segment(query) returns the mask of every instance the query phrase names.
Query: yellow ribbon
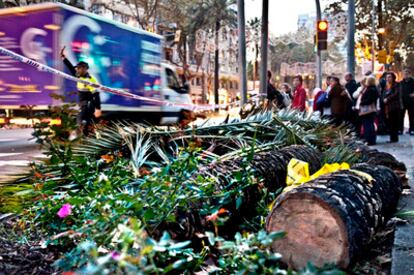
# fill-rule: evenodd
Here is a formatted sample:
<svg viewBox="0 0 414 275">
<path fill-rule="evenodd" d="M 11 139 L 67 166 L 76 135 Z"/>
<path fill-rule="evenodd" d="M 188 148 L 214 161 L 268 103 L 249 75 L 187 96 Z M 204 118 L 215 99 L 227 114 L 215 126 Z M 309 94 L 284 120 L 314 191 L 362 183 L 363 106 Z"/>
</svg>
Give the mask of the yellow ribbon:
<svg viewBox="0 0 414 275">
<path fill-rule="evenodd" d="M 340 163 L 326 164 L 314 174 L 310 175 L 309 170 L 309 164 L 306 162 L 294 158 L 290 160 L 288 165 L 286 182 L 287 186 L 282 192 L 286 192 L 293 189 L 298 186 L 315 179 L 323 175 L 332 173 L 341 170 L 348 170 L 358 175 L 367 179 L 370 183 L 374 180 L 369 174 L 359 171 L 350 169 L 350 165 L 347 163 Z"/>
</svg>

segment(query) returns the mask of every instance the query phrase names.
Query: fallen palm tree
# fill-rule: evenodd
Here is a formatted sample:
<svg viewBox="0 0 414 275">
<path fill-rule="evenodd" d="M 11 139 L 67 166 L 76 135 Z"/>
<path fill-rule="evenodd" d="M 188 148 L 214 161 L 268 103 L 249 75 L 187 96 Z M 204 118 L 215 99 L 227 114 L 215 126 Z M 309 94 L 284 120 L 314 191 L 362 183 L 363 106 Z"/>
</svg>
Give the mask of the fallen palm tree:
<svg viewBox="0 0 414 275">
<path fill-rule="evenodd" d="M 304 267 L 309 261 L 319 266 L 326 264 L 333 264 L 345 268 L 362 252 L 364 248 L 371 240 L 379 228 L 394 213 L 402 188 L 400 180 L 390 169 L 382 166 L 372 166 L 364 164 L 360 164 L 353 167 L 353 171 L 340 171 L 320 177 L 283 194 L 277 198 L 273 208 L 267 219 L 266 226 L 267 231 L 271 232 L 281 230 L 287 233 L 285 238 L 273 243 L 274 250 L 279 252 L 283 255 L 283 259 L 287 264 L 296 269 Z M 368 178 L 367 173 L 372 179 Z"/>
<path fill-rule="evenodd" d="M 197 232 L 211 231 L 218 230 L 219 235 L 224 236 L 233 236 L 243 222 L 252 218 L 258 215 L 259 203 L 265 203 L 264 209 L 275 198 L 270 195 L 268 200 L 261 201 L 263 198 L 263 192 L 269 193 L 273 193 L 286 187 L 287 166 L 292 157 L 309 163 L 311 172 L 316 172 L 321 166 L 321 153 L 314 149 L 304 146 L 290 146 L 280 149 L 276 149 L 259 152 L 242 154 L 235 158 L 215 163 L 200 169 L 193 178 L 194 182 L 199 178 L 206 178 L 214 181 L 215 194 L 227 194 L 225 195 L 213 196 L 190 202 L 186 209 L 181 208 L 177 209 L 176 214 L 177 218 L 175 222 L 168 223 L 164 223 L 160 228 L 168 231 L 175 239 L 192 239 Z M 221 214 L 219 210 L 216 214 L 226 217 L 226 221 L 218 228 L 214 228 L 215 224 L 213 220 L 200 211 L 206 205 L 210 205 L 216 208 L 217 210 L 222 209 Z M 247 183 L 249 174 L 252 173 L 253 178 L 258 180 L 253 183 Z"/>
<path fill-rule="evenodd" d="M 372 165 L 381 165 L 389 168 L 395 172 L 400 178 L 403 184 L 403 188 L 409 188 L 408 181 L 407 172 L 407 168 L 405 164 L 399 161 L 392 155 L 388 153 L 377 150 L 363 144 L 356 142 L 352 142 L 347 145 L 356 155 L 359 155 L 359 163 L 366 163 Z"/>
</svg>

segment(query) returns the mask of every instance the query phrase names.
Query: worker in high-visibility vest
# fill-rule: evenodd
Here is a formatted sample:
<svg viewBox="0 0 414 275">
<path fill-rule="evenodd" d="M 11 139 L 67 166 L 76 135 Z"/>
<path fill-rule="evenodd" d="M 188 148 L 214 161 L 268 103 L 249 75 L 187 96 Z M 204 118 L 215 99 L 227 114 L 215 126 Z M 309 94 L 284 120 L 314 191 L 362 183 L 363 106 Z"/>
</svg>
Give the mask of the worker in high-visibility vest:
<svg viewBox="0 0 414 275">
<path fill-rule="evenodd" d="M 84 135 L 87 136 L 90 130 L 94 117 L 97 118 L 101 115 L 101 104 L 100 100 L 99 91 L 95 88 L 89 85 L 85 84 L 81 82 L 77 82 L 77 87 L 79 100 L 80 112 L 78 118 L 78 122 Z M 73 66 L 71 62 L 66 58 L 64 51 L 65 47 L 61 51 L 61 56 L 64 63 L 70 71 L 72 75 L 76 76 L 80 79 L 88 81 L 93 83 L 97 83 L 97 81 L 94 77 L 90 75 L 88 71 L 89 67 L 88 63 L 82 61 L 78 62 L 76 66 Z"/>
</svg>

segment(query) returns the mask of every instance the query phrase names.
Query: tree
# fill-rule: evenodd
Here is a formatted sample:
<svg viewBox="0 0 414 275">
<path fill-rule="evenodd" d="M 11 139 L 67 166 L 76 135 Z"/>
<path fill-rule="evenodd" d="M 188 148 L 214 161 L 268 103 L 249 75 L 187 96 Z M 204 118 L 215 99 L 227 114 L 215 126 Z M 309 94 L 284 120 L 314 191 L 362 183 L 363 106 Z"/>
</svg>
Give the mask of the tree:
<svg viewBox="0 0 414 275">
<path fill-rule="evenodd" d="M 145 30 L 148 29 L 150 24 L 152 23 L 152 29 L 155 29 L 156 19 L 161 0 L 127 0 L 126 2 L 132 12 L 134 16 L 141 28 Z"/>
<path fill-rule="evenodd" d="M 262 3 L 262 15 L 261 22 L 262 20 L 261 29 L 261 59 L 260 82 L 260 92 L 263 93 L 267 91 L 267 74 L 268 68 L 267 70 L 268 56 L 268 49 L 269 43 L 268 45 L 269 35 L 268 25 L 269 9 L 269 0 L 263 0 Z"/>
<path fill-rule="evenodd" d="M 378 40 L 378 47 L 387 49 L 390 53 L 390 46 L 395 45 L 401 50 L 406 51 L 406 56 L 410 56 L 411 53 L 414 53 L 414 2 L 405 0 L 377 0 L 376 17 L 376 29 L 385 28 L 385 34 L 383 35 L 378 33 L 376 36 L 376 40 Z M 371 17 L 372 7 L 372 0 L 356 0 L 356 28 L 357 32 L 361 37 L 364 32 L 371 32 L 372 16 Z M 329 2 L 326 9 L 327 11 L 335 14 L 344 10 L 347 0 L 335 0 Z"/>
<path fill-rule="evenodd" d="M 241 104 L 246 104 L 247 100 L 247 74 L 246 69 L 247 71 L 246 58 L 246 38 L 245 15 L 245 5 L 244 0 L 237 0 L 238 16 L 238 44 L 239 48 L 238 63 L 240 67 L 239 70 L 240 82 L 239 89 L 241 97 Z"/>
<path fill-rule="evenodd" d="M 215 62 L 214 85 L 214 90 L 215 104 L 218 105 L 219 103 L 219 92 L 218 94 L 219 86 L 219 32 L 222 26 L 227 25 L 231 27 L 235 28 L 237 23 L 237 17 L 236 12 L 233 8 L 236 2 L 235 0 L 208 0 L 208 13 L 204 15 L 211 19 L 210 24 L 214 25 L 215 35 Z"/>
<path fill-rule="evenodd" d="M 196 37 L 196 33 L 200 30 L 208 30 L 211 26 L 211 19 L 204 15 L 208 9 L 208 3 L 201 0 L 178 0 L 176 1 L 166 1 L 161 7 L 160 13 L 162 18 L 167 22 L 175 23 L 180 31 L 181 32 L 179 41 L 176 45 L 184 72 L 186 78 L 191 79 L 194 75 L 191 74 L 189 68 L 189 63 L 188 56 L 192 60 L 196 60 L 197 67 L 196 72 L 197 72 L 202 62 L 206 48 L 207 41 L 205 41 L 201 53 L 199 52 L 195 53 Z"/>
<path fill-rule="evenodd" d="M 252 76 L 253 84 L 253 89 L 255 89 L 255 83 L 257 79 L 258 75 L 258 59 L 260 51 L 259 47 L 260 31 L 261 25 L 261 21 L 259 18 L 255 17 L 247 22 L 248 26 L 249 35 L 249 39 L 247 42 L 248 45 L 253 48 L 255 58 L 254 59 Z"/>
</svg>

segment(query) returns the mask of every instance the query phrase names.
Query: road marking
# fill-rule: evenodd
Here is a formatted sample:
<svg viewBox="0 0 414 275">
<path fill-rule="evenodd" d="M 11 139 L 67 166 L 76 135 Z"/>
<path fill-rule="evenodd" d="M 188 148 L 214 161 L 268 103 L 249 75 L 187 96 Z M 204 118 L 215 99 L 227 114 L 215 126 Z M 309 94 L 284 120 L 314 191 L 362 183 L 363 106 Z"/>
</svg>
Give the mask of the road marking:
<svg viewBox="0 0 414 275">
<path fill-rule="evenodd" d="M 0 167 L 3 166 L 28 166 L 31 162 L 32 161 L 24 160 L 12 160 L 8 161 L 0 161 Z"/>
<path fill-rule="evenodd" d="M 5 157 L 14 156 L 21 155 L 24 153 L 0 153 L 0 157 Z"/>
<path fill-rule="evenodd" d="M 18 139 L 12 139 L 8 138 L 10 139 L 4 138 L 2 139 L 0 139 L 0 142 L 3 142 L 14 141 Z"/>
</svg>

